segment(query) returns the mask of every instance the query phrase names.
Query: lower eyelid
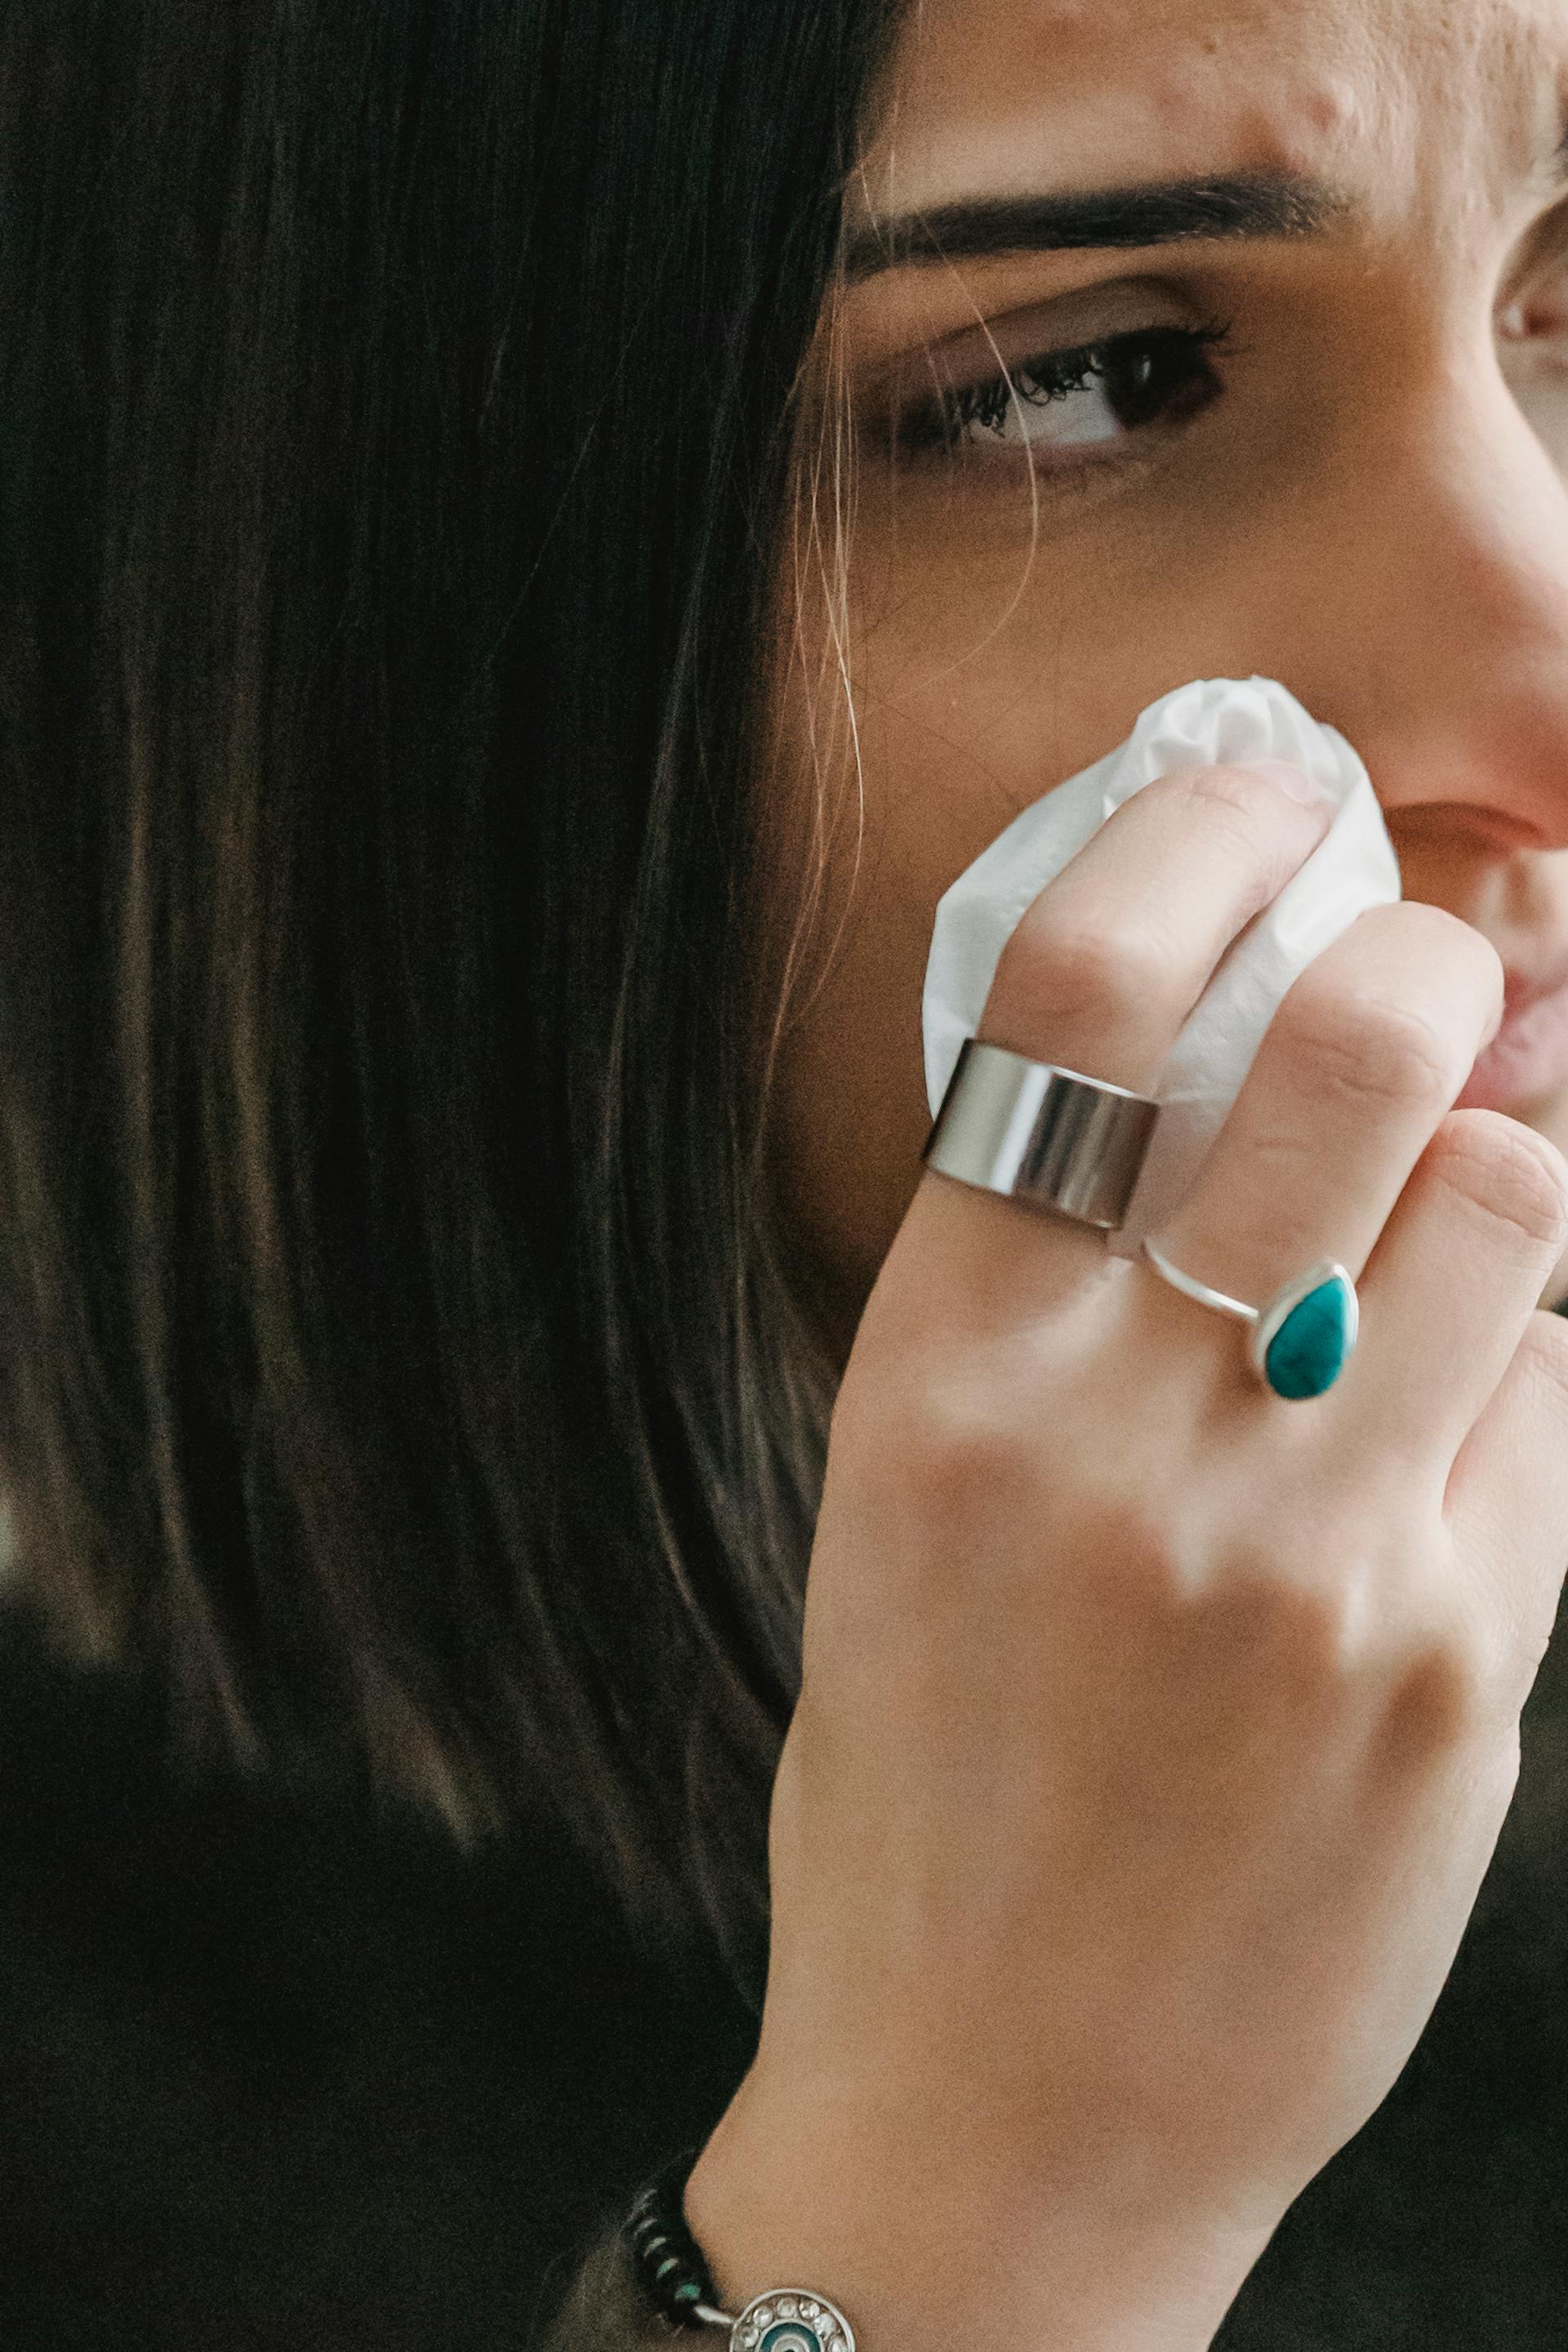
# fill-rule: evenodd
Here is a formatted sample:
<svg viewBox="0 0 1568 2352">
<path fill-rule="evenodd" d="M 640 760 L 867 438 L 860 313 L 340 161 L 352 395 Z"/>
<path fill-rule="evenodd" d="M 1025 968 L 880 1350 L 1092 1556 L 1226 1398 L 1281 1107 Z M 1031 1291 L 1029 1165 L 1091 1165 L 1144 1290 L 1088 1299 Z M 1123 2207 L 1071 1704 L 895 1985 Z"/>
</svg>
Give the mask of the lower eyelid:
<svg viewBox="0 0 1568 2352">
<path fill-rule="evenodd" d="M 1042 476 L 1126 467 L 1142 457 L 1153 458 L 1158 447 L 1193 424 L 1220 396 L 1216 394 L 1179 415 L 1163 416 L 1142 425 L 1124 428 L 1115 438 L 1053 442 L 1044 438 L 1029 441 L 990 434 L 956 432 L 951 438 L 923 442 L 897 439 L 889 453 L 910 467 L 977 467 L 994 471 L 1010 466 Z"/>
</svg>

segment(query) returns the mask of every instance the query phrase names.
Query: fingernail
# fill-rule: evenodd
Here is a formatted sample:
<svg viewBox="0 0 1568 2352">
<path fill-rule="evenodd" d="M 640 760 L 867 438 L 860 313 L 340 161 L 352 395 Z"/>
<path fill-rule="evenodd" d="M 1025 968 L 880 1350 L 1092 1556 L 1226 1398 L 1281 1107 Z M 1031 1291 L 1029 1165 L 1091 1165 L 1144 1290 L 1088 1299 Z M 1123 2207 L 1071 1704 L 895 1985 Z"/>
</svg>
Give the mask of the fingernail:
<svg viewBox="0 0 1568 2352">
<path fill-rule="evenodd" d="M 1247 763 L 1252 770 L 1272 782 L 1291 799 L 1303 805 L 1318 808 L 1333 805 L 1333 795 L 1297 763 L 1267 758 L 1253 761 Z"/>
</svg>

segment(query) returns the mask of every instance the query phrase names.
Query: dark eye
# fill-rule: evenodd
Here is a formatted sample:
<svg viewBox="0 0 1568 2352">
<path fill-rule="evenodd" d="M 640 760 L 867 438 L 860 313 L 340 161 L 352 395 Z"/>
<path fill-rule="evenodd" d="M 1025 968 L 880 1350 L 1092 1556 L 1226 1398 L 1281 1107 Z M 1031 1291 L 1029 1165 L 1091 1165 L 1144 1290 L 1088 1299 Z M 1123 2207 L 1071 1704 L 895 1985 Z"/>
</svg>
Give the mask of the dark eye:
<svg viewBox="0 0 1568 2352">
<path fill-rule="evenodd" d="M 1156 336 L 1147 335 L 1104 346 L 1101 377 L 1107 399 L 1125 429 L 1135 430 L 1177 412 L 1184 414 L 1202 404 L 1217 380 L 1206 356 L 1211 345 L 1190 331 L 1168 330 Z"/>
<path fill-rule="evenodd" d="M 1533 277 L 1500 316 L 1497 322 L 1500 364 L 1519 406 L 1559 472 L 1568 478 L 1568 260 L 1559 258 Z"/>
<path fill-rule="evenodd" d="M 903 413 L 897 437 L 904 449 L 960 451 L 965 446 L 1006 445 L 1067 451 L 1114 442 L 1153 425 L 1177 423 L 1206 405 L 1223 389 L 1212 356 L 1229 333 L 1223 326 L 1194 328 L 1168 326 L 1124 333 L 1102 341 L 1037 356 L 988 381 L 921 400 Z"/>
<path fill-rule="evenodd" d="M 1498 320 L 1500 339 L 1505 343 L 1541 340 L 1563 341 L 1568 335 L 1568 257 L 1562 257 L 1551 267 L 1536 275 L 1525 290 L 1515 298 Z"/>
</svg>

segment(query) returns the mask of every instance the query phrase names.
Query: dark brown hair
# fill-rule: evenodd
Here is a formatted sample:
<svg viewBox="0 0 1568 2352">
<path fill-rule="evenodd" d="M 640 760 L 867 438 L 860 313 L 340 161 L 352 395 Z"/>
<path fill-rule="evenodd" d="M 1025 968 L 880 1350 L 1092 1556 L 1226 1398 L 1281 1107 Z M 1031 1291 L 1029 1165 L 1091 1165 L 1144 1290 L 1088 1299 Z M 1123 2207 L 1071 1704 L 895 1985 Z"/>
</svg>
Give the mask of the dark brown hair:
<svg viewBox="0 0 1568 2352">
<path fill-rule="evenodd" d="M 0 1440 L 22 1584 L 85 1658 L 129 1663 L 167 1696 L 172 1719 L 277 1770 L 342 1770 L 434 1801 L 465 1833 L 547 1804 L 659 1932 L 702 1905 L 742 1937 L 762 1915 L 767 1789 L 797 1684 L 799 1600 L 821 1476 L 833 1374 L 796 1303 L 763 1172 L 749 790 L 756 755 L 752 679 L 791 483 L 792 402 L 829 279 L 858 112 L 887 26 L 878 0 L 9 0 L 0 21 Z"/>
</svg>

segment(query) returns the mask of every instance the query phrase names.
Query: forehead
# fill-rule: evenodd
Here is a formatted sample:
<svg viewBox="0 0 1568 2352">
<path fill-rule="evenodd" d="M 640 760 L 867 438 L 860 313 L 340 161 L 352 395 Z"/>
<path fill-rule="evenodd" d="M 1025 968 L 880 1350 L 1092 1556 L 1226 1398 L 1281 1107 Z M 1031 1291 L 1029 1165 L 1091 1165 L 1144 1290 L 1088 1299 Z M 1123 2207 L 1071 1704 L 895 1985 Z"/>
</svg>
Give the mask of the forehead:
<svg viewBox="0 0 1568 2352">
<path fill-rule="evenodd" d="M 1359 176 L 1372 161 L 1388 166 L 1442 141 L 1448 169 L 1517 176 L 1541 154 L 1568 92 L 1568 0 L 910 0 L 866 152 L 859 194 L 868 210 L 951 200 L 972 193 L 978 163 L 990 189 L 1104 182 L 1108 161 L 1143 155 L 1164 174 L 1215 168 L 1280 168 Z"/>
</svg>

